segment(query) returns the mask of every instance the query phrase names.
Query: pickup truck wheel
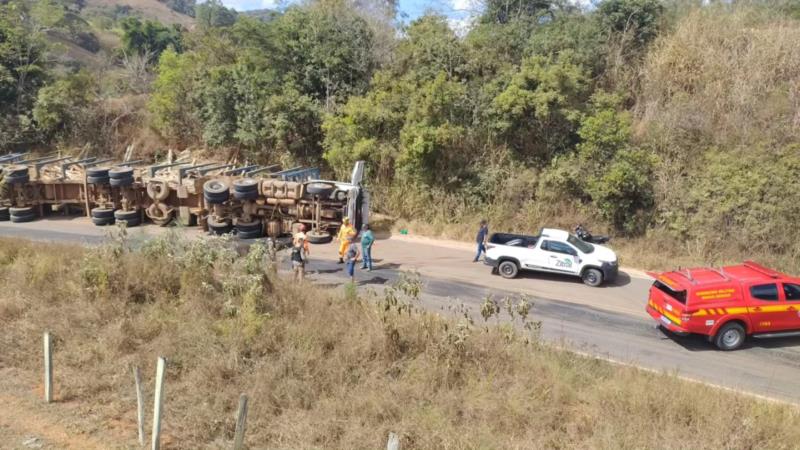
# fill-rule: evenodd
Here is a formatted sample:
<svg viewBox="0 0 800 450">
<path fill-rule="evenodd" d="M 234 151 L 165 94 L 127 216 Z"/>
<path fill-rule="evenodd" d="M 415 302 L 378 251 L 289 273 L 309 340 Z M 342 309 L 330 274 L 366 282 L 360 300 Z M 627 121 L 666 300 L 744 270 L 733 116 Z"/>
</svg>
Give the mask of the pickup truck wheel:
<svg viewBox="0 0 800 450">
<path fill-rule="evenodd" d="M 498 267 L 498 271 L 503 278 L 511 279 L 516 277 L 518 275 L 519 267 L 515 262 L 511 261 L 502 261 Z"/>
<path fill-rule="evenodd" d="M 603 276 L 601 271 L 597 269 L 591 268 L 583 272 L 582 279 L 585 284 L 589 286 L 596 287 L 601 285 L 603 281 Z"/>
<path fill-rule="evenodd" d="M 737 349 L 743 344 L 746 338 L 746 333 L 744 328 L 739 323 L 733 322 L 729 322 L 721 327 L 714 339 L 715 346 L 724 351 L 729 351 Z"/>
</svg>

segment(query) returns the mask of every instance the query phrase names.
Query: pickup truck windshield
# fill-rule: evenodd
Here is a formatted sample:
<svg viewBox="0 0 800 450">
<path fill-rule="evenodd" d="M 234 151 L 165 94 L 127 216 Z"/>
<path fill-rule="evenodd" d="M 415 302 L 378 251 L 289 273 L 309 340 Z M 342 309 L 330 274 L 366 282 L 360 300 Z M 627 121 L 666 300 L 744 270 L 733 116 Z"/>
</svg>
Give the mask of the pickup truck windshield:
<svg viewBox="0 0 800 450">
<path fill-rule="evenodd" d="M 582 253 L 587 254 L 591 254 L 594 250 L 594 246 L 579 239 L 575 236 L 570 234 L 567 240 L 568 243 L 579 249 Z"/>
</svg>

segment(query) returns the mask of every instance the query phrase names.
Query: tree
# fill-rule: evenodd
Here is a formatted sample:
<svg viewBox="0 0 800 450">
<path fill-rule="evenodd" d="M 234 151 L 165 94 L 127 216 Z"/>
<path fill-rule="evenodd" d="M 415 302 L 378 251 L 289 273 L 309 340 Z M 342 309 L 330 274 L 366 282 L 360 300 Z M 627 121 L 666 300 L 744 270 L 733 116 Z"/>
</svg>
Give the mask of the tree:
<svg viewBox="0 0 800 450">
<path fill-rule="evenodd" d="M 32 112 L 34 120 L 38 129 L 43 132 L 46 136 L 64 138 L 79 132 L 82 125 L 86 125 L 85 119 L 88 114 L 87 110 L 94 98 L 92 87 L 92 80 L 87 72 L 80 72 L 60 79 L 51 84 L 40 89 Z"/>
<path fill-rule="evenodd" d="M 237 12 L 224 6 L 220 0 L 207 0 L 206 2 L 200 3 L 195 6 L 195 16 L 199 26 L 206 29 L 221 27 L 227 27 L 233 25 L 237 19 Z"/>
<path fill-rule="evenodd" d="M 164 50 L 171 48 L 180 53 L 183 49 L 183 41 L 180 25 L 165 26 L 157 22 L 146 20 L 143 23 L 139 18 L 133 17 L 128 17 L 121 22 L 123 33 L 122 39 L 124 51 L 131 54 L 135 53 L 141 55 L 147 54 L 151 56 L 155 62 Z"/>
</svg>

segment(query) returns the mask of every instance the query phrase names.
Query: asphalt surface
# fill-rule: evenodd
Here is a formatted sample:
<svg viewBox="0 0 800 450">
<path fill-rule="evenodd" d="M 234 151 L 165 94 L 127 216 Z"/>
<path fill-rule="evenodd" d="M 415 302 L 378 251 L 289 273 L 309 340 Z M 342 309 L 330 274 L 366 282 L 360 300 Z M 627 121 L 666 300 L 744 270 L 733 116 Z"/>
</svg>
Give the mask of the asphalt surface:
<svg viewBox="0 0 800 450">
<path fill-rule="evenodd" d="M 479 307 L 488 294 L 497 299 L 524 294 L 534 303 L 529 319 L 542 322 L 542 336 L 547 340 L 585 353 L 652 370 L 668 372 L 703 382 L 770 398 L 800 404 L 800 337 L 764 340 L 750 339 L 744 349 L 733 352 L 720 352 L 701 336 L 678 337 L 662 332 L 644 311 L 650 280 L 638 271 L 624 270 L 614 284 L 600 288 L 590 288 L 573 278 L 528 273 L 516 280 L 507 280 L 491 275 L 489 267 L 473 263 L 471 246 L 458 243 L 392 237 L 378 240 L 373 251 L 376 263 L 373 272 L 358 271 L 356 277 L 360 289 L 381 289 L 392 284 L 405 271 L 417 271 L 423 284 L 422 307 L 444 315 L 455 315 L 466 309 L 480 323 Z M 86 218 L 72 219 L 55 218 L 24 224 L 0 223 L 0 236 L 91 245 L 102 243 L 108 231 L 94 226 Z M 336 245 L 313 246 L 308 278 L 319 284 L 337 288 L 347 281 L 342 265 L 336 263 Z M 129 235 L 133 241 L 143 240 L 163 232 L 160 227 L 147 226 L 130 230 Z M 194 229 L 182 230 L 189 235 L 202 235 Z"/>
</svg>

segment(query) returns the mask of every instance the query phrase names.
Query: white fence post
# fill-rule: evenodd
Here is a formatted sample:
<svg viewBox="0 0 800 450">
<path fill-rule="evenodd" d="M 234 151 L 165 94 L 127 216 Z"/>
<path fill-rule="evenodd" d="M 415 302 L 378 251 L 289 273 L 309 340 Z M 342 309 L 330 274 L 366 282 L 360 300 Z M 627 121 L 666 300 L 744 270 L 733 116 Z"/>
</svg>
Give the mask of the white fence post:
<svg viewBox="0 0 800 450">
<path fill-rule="evenodd" d="M 144 398 L 143 389 L 141 381 L 141 372 L 139 366 L 133 366 L 133 373 L 135 381 L 137 404 L 138 437 L 140 446 L 145 447 L 144 417 Z"/>
<path fill-rule="evenodd" d="M 52 403 L 52 386 L 53 382 L 52 363 L 52 343 L 50 333 L 46 331 L 43 336 L 44 356 L 44 396 L 46 403 Z"/>
<path fill-rule="evenodd" d="M 246 429 L 246 423 L 248 407 L 248 398 L 246 394 L 240 394 L 235 432 L 235 434 L 233 450 L 240 450 L 243 448 L 245 431 Z"/>
<path fill-rule="evenodd" d="M 398 435 L 393 432 L 390 432 L 389 435 L 387 443 L 387 450 L 400 450 L 400 440 Z"/>
<path fill-rule="evenodd" d="M 166 361 L 164 357 L 159 357 L 158 359 L 155 390 L 154 399 L 154 409 L 152 433 L 152 441 L 151 450 L 159 450 L 160 446 L 160 439 L 163 399 L 164 392 L 163 390 L 163 386 L 165 375 L 165 369 Z"/>
</svg>

